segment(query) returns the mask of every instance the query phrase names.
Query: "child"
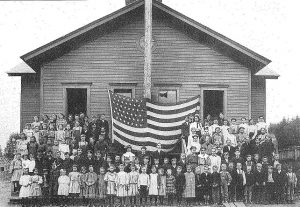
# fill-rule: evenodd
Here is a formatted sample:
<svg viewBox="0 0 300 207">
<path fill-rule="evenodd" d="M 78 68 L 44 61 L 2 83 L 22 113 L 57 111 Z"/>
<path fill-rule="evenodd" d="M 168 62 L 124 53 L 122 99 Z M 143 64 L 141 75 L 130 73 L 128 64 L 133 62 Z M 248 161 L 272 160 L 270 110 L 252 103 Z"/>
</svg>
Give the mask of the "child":
<svg viewBox="0 0 300 207">
<path fill-rule="evenodd" d="M 81 166 L 80 182 L 80 197 L 82 197 L 84 202 L 85 202 L 85 198 L 87 189 L 86 183 L 87 177 L 86 168 L 85 166 Z"/>
<path fill-rule="evenodd" d="M 201 146 L 200 154 L 198 156 L 198 164 L 200 169 L 200 173 L 201 175 L 204 171 L 204 166 L 208 164 L 208 157 L 209 157 L 206 153 L 206 149 L 202 147 Z"/>
<path fill-rule="evenodd" d="M 42 187 L 42 195 L 44 199 L 44 200 L 43 204 L 45 205 L 49 205 L 50 199 L 49 195 L 50 191 L 49 186 L 49 173 L 48 169 L 43 169 L 42 181 L 43 183 L 41 187 Z"/>
<path fill-rule="evenodd" d="M 177 200 L 178 205 L 180 205 L 182 202 L 182 198 L 186 182 L 185 176 L 186 175 L 182 173 L 182 168 L 183 167 L 179 166 L 178 165 L 177 170 L 175 177 L 176 181 L 175 180 L 175 185 Z"/>
<path fill-rule="evenodd" d="M 171 169 L 167 169 L 166 186 L 166 194 L 168 198 L 168 205 L 173 205 L 173 200 L 176 192 L 175 185 L 175 178 L 172 174 L 172 170 Z"/>
<path fill-rule="evenodd" d="M 221 167 L 220 175 L 221 177 L 221 193 L 222 199 L 224 203 L 228 203 L 228 187 L 230 184 L 232 180 L 232 178 L 230 174 L 227 170 L 227 166 L 226 164 L 222 164 Z"/>
<path fill-rule="evenodd" d="M 198 155 L 196 153 L 196 147 L 194 146 L 192 146 L 191 149 L 192 154 L 189 154 L 187 157 L 187 165 L 190 165 L 192 169 L 193 172 L 194 170 L 198 164 Z"/>
<path fill-rule="evenodd" d="M 255 182 L 254 192 L 255 200 L 257 204 L 261 204 L 263 202 L 264 194 L 264 189 L 266 182 L 267 178 L 266 177 L 266 173 L 262 171 L 262 165 L 261 163 L 257 163 L 256 166 L 256 171 L 254 172 Z"/>
<path fill-rule="evenodd" d="M 105 199 L 106 195 L 106 184 L 104 179 L 105 175 L 105 169 L 102 167 L 100 167 L 100 172 L 98 176 L 97 197 L 102 201 Z"/>
<path fill-rule="evenodd" d="M 269 204 L 270 204 L 274 201 L 275 197 L 275 186 L 273 168 L 272 166 L 268 166 L 267 176 L 266 189 L 266 199 Z"/>
<path fill-rule="evenodd" d="M 231 120 L 230 127 L 231 134 L 237 134 L 238 132 L 238 126 L 236 122 L 237 121 L 236 118 L 232 118 Z"/>
<path fill-rule="evenodd" d="M 138 180 L 139 174 L 136 170 L 136 168 L 134 164 L 132 164 L 131 167 L 131 172 L 129 174 L 129 185 L 128 196 L 130 197 L 130 201 L 131 205 L 136 205 L 136 199 L 138 192 Z"/>
<path fill-rule="evenodd" d="M 212 178 L 210 173 L 209 172 L 209 168 L 206 164 L 204 167 L 204 172 L 201 174 L 200 181 L 201 194 L 203 195 L 205 203 L 205 205 L 208 205 L 209 203 L 210 195 L 212 184 Z"/>
<path fill-rule="evenodd" d="M 213 172 L 211 176 L 212 182 L 212 200 L 213 204 L 218 205 L 220 202 L 220 190 L 221 180 L 220 173 L 218 173 L 218 166 L 215 165 L 211 168 L 213 168 Z"/>
<path fill-rule="evenodd" d="M 286 182 L 287 180 L 286 173 L 282 171 L 282 167 L 281 164 L 277 164 L 276 169 L 275 173 L 274 171 L 274 176 L 275 188 L 277 204 L 285 202 L 284 201 L 285 192 Z"/>
<path fill-rule="evenodd" d="M 144 165 L 141 169 L 142 173 L 140 175 L 139 173 L 138 182 L 138 188 L 140 192 L 140 205 L 143 205 L 143 197 L 145 201 L 145 205 L 147 202 L 147 197 L 148 191 L 150 184 L 150 179 L 148 174 L 146 174 L 146 170 L 147 170 L 145 166 Z"/>
<path fill-rule="evenodd" d="M 246 173 L 245 175 L 246 179 L 245 190 L 244 188 L 245 197 L 245 201 L 246 203 L 250 203 L 251 205 L 252 201 L 252 195 L 253 187 L 255 183 L 255 178 L 253 172 L 252 174 L 252 170 L 251 166 L 248 166 L 246 169 Z"/>
<path fill-rule="evenodd" d="M 27 145 L 29 140 L 26 140 L 26 136 L 25 133 L 20 133 L 20 139 L 17 139 L 16 142 L 16 151 L 18 154 L 19 152 L 22 157 L 24 154 L 28 154 L 28 152 Z M 28 139 L 30 139 L 29 137 Z"/>
<path fill-rule="evenodd" d="M 57 157 L 59 150 L 59 142 L 56 140 L 54 140 L 54 145 L 52 147 L 52 153 L 54 158 L 58 158 L 58 155 Z M 61 157 L 60 154 L 59 152 L 59 157 Z"/>
<path fill-rule="evenodd" d="M 30 123 L 27 123 L 25 126 L 24 130 L 23 128 L 23 133 L 25 134 L 27 138 L 29 138 L 33 136 L 33 131 Z"/>
<path fill-rule="evenodd" d="M 80 173 L 78 171 L 77 165 L 73 165 L 72 170 L 73 171 L 69 173 L 70 182 L 70 186 L 69 193 L 71 197 L 78 197 L 80 193 Z"/>
<path fill-rule="evenodd" d="M 21 176 L 19 180 L 19 184 L 21 187 L 20 191 L 19 196 L 22 200 L 22 206 L 25 206 L 29 204 L 28 199 L 30 195 L 30 191 L 31 177 L 28 173 L 28 169 L 24 169 L 23 175 Z"/>
<path fill-rule="evenodd" d="M 293 171 L 292 165 L 288 167 L 287 178 L 287 202 L 292 204 L 294 200 L 294 190 L 296 187 L 297 183 L 297 179 L 296 175 Z"/>
<path fill-rule="evenodd" d="M 229 186 L 228 187 L 229 201 L 232 202 L 236 202 L 236 188 L 237 176 L 237 172 L 235 168 L 234 169 L 234 164 L 233 162 L 229 162 L 228 167 L 228 172 L 229 172 L 232 179 L 232 180 Z"/>
<path fill-rule="evenodd" d="M 279 163 L 280 165 L 279 158 L 279 154 L 274 154 L 273 168 L 276 168 Z"/>
<path fill-rule="evenodd" d="M 55 138 L 55 127 L 54 123 L 49 123 L 48 135 L 48 139 L 50 139 L 53 143 L 53 141 Z"/>
<path fill-rule="evenodd" d="M 58 125 L 58 129 L 59 130 L 55 131 L 55 140 L 58 140 L 59 143 L 65 141 L 65 132 L 63 128 L 63 125 L 61 124 Z"/>
<path fill-rule="evenodd" d="M 57 202 L 56 195 L 57 197 L 58 183 L 58 179 L 60 174 L 59 170 L 56 165 L 56 163 L 53 163 L 52 165 L 52 169 L 50 170 L 49 179 L 49 188 L 50 200 L 51 200 L 55 203 Z"/>
<path fill-rule="evenodd" d="M 22 165 L 21 154 L 19 153 L 17 153 L 14 159 L 11 163 L 10 167 L 10 171 L 12 174 L 11 180 L 13 185 L 13 192 L 19 192 L 20 188 L 19 182 L 20 178 L 21 177 L 23 172 L 22 169 Z"/>
<path fill-rule="evenodd" d="M 33 175 L 33 171 L 35 167 L 35 162 L 34 155 L 33 154 L 29 154 L 28 168 L 29 174 L 29 175 Z"/>
<path fill-rule="evenodd" d="M 249 126 L 247 122 L 247 118 L 246 117 L 242 117 L 241 120 L 241 124 L 239 125 L 239 129 L 243 127 L 244 128 L 244 132 L 248 135 L 249 135 L 249 129 L 248 131 Z"/>
<path fill-rule="evenodd" d="M 65 142 L 69 141 L 69 144 L 71 142 L 73 134 L 72 136 L 72 132 L 70 124 L 67 124 L 65 130 L 64 129 L 65 134 L 64 132 L 65 137 L 63 138 L 67 141 Z"/>
<path fill-rule="evenodd" d="M 125 171 L 124 173 L 124 165 L 122 164 L 120 164 L 119 167 L 120 172 L 117 173 L 116 178 L 116 187 L 117 191 L 116 194 L 120 201 L 121 206 L 126 205 L 127 189 L 128 189 L 129 181 L 128 175 Z"/>
<path fill-rule="evenodd" d="M 247 168 L 250 167 L 253 172 L 254 168 L 254 162 L 252 161 L 252 157 L 249 153 L 246 157 L 246 161 L 244 165 L 244 171 L 247 171 Z"/>
<path fill-rule="evenodd" d="M 246 184 L 246 180 L 244 171 L 242 169 L 242 165 L 241 163 L 237 163 L 236 166 L 237 170 L 235 171 L 237 171 L 236 186 L 236 197 L 237 201 L 243 201 L 244 197 L 244 185 Z"/>
<path fill-rule="evenodd" d="M 150 206 L 152 203 L 152 199 L 154 199 L 155 203 L 155 205 L 157 205 L 158 189 L 158 174 L 156 172 L 156 167 L 154 166 L 152 166 L 151 171 L 152 171 L 150 175 L 149 176 L 150 185 L 149 190 L 150 202 Z"/>
<path fill-rule="evenodd" d="M 219 126 L 218 125 L 215 129 L 214 133 L 212 137 L 213 142 L 214 144 L 217 140 L 220 144 L 222 144 L 224 143 L 223 139 L 224 141 L 224 137 Z"/>
<path fill-rule="evenodd" d="M 66 171 L 65 169 L 61 169 L 60 171 L 60 175 L 58 179 L 58 191 L 57 193 L 60 198 L 62 205 L 67 206 L 66 204 L 67 202 L 67 197 L 69 194 L 69 190 L 70 178 L 66 175 Z"/>
<path fill-rule="evenodd" d="M 65 154 L 68 153 L 69 155 L 70 152 L 69 145 L 66 144 L 65 141 L 62 141 L 59 145 L 59 150 L 61 153 L 61 158 L 64 159 L 65 159 Z"/>
<path fill-rule="evenodd" d="M 35 137 L 31 137 L 30 139 L 30 143 L 29 141 L 27 145 L 28 150 L 28 154 L 33 154 L 34 156 L 34 158 L 37 154 L 38 147 L 38 143 L 36 141 Z"/>
<path fill-rule="evenodd" d="M 162 167 L 166 173 L 167 169 L 171 169 L 171 164 L 169 163 L 169 159 L 170 158 L 166 157 L 163 159 L 163 163 Z"/>
<path fill-rule="evenodd" d="M 116 190 L 115 192 L 116 186 L 116 175 L 114 171 L 114 166 L 112 165 L 110 165 L 108 169 L 108 172 L 105 174 L 104 179 L 106 183 L 107 189 L 107 193 L 108 201 L 109 205 L 113 205 L 114 203 L 114 197 L 116 194 Z"/>
<path fill-rule="evenodd" d="M 198 203 L 198 205 L 201 205 L 201 201 L 203 201 L 203 196 L 201 190 L 201 174 L 202 174 L 200 166 L 198 166 L 197 168 L 196 166 L 195 173 L 195 191 L 196 189 L 195 193 L 196 199 L 195 199 Z M 204 166 L 203 167 L 204 169 Z"/>
<path fill-rule="evenodd" d="M 38 175 L 38 170 L 36 169 L 34 169 L 34 175 L 30 177 L 30 184 L 31 182 L 30 189 L 30 197 L 32 197 L 32 201 L 34 204 L 38 203 L 38 197 L 42 196 L 41 187 L 41 183 L 42 185 L 43 181 L 42 177 Z"/>
<path fill-rule="evenodd" d="M 164 201 L 164 197 L 166 196 L 166 176 L 164 174 L 164 169 L 162 168 L 161 167 L 158 171 L 158 194 L 160 202 L 160 205 L 163 205 Z"/>
<path fill-rule="evenodd" d="M 73 139 L 77 140 L 76 141 L 77 144 L 81 139 L 81 137 L 82 127 L 81 127 L 79 122 L 77 120 L 74 125 L 73 132 L 72 131 Z"/>
<path fill-rule="evenodd" d="M 86 176 L 86 182 L 85 182 L 87 187 L 86 194 L 86 198 L 90 198 L 90 206 L 92 206 L 93 205 L 96 194 L 96 189 L 97 175 L 94 171 L 94 169 L 92 165 L 90 165 L 88 169 L 89 169 L 89 171 Z"/>
<path fill-rule="evenodd" d="M 78 146 L 81 150 L 82 148 L 82 152 L 85 156 L 87 154 L 87 150 L 88 142 L 86 142 L 86 135 L 84 134 L 82 134 L 79 143 L 78 141 Z"/>
</svg>

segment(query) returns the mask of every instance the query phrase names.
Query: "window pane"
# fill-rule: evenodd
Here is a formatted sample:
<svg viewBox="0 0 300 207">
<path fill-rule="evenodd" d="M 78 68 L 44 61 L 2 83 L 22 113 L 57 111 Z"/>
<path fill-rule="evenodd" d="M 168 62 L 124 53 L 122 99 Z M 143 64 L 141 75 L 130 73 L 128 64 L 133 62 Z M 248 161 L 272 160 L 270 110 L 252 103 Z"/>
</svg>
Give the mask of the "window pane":
<svg viewBox="0 0 300 207">
<path fill-rule="evenodd" d="M 132 98 L 132 89 L 114 89 L 114 93 L 115 93 L 125 96 Z"/>
<path fill-rule="evenodd" d="M 176 103 L 177 101 L 177 91 L 175 90 L 160 90 L 158 96 L 159 103 Z"/>
</svg>

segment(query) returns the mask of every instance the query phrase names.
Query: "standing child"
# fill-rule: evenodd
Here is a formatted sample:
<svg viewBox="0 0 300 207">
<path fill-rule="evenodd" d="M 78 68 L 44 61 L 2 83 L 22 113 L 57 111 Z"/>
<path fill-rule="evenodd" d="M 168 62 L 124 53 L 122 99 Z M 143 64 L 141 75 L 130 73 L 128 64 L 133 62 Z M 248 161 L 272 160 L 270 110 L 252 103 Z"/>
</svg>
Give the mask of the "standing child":
<svg viewBox="0 0 300 207">
<path fill-rule="evenodd" d="M 49 205 L 50 201 L 49 190 L 50 190 L 49 187 L 49 173 L 48 169 L 43 169 L 42 182 L 43 182 L 42 187 L 42 194 L 44 199 L 43 204 L 45 205 Z"/>
<path fill-rule="evenodd" d="M 69 190 L 70 178 L 66 175 L 66 171 L 65 169 L 61 169 L 60 171 L 60 175 L 58 179 L 58 191 L 57 193 L 60 198 L 60 203 L 61 201 L 62 205 L 67 206 L 67 197 L 69 194 Z"/>
<path fill-rule="evenodd" d="M 42 177 L 38 175 L 38 170 L 36 169 L 34 169 L 34 175 L 30 177 L 30 184 L 31 182 L 30 191 L 30 197 L 32 198 L 32 202 L 34 205 L 39 203 L 38 201 L 38 197 L 42 196 L 41 187 L 41 183 L 42 185 L 43 181 Z"/>
<path fill-rule="evenodd" d="M 154 166 L 152 166 L 151 171 L 152 171 L 149 178 L 150 182 L 149 192 L 150 200 L 150 206 L 152 203 L 152 199 L 154 199 L 155 203 L 155 205 L 157 205 L 158 189 L 158 175 L 156 171 L 156 167 Z"/>
<path fill-rule="evenodd" d="M 254 174 L 255 180 L 255 186 L 254 190 L 255 194 L 255 200 L 257 204 L 262 204 L 264 196 L 264 189 L 266 184 L 266 180 L 267 180 L 266 174 L 262 169 L 262 165 L 261 163 L 257 163 L 256 166 L 256 170 Z"/>
<path fill-rule="evenodd" d="M 251 166 L 248 166 L 246 170 L 245 176 L 246 178 L 246 182 L 244 191 L 245 197 L 245 201 L 246 203 L 250 203 L 251 205 L 252 201 L 252 197 L 253 187 L 255 183 L 255 178 L 253 173 L 252 170 Z"/>
<path fill-rule="evenodd" d="M 82 127 L 81 127 L 79 122 L 77 120 L 74 125 L 73 132 L 72 131 L 73 139 L 77 140 L 76 141 L 77 144 L 80 140 L 81 138 Z"/>
<path fill-rule="evenodd" d="M 215 165 L 211 168 L 213 168 L 213 172 L 211 176 L 212 178 L 212 200 L 213 204 L 218 205 L 220 202 L 220 190 L 221 180 L 220 173 L 218 173 L 218 166 Z"/>
<path fill-rule="evenodd" d="M 293 170 L 292 166 L 289 166 L 287 174 L 287 202 L 292 204 L 294 201 L 294 190 L 296 187 L 297 183 L 297 179 L 296 175 L 293 171 Z"/>
<path fill-rule="evenodd" d="M 163 205 L 164 201 L 164 197 L 166 196 L 166 177 L 164 173 L 164 169 L 162 168 L 161 167 L 158 171 L 158 194 L 160 202 L 160 205 Z"/>
<path fill-rule="evenodd" d="M 200 204 L 201 206 L 201 202 L 202 202 L 204 197 L 203 196 L 202 188 L 201 183 L 201 177 L 202 171 L 199 165 L 197 168 L 196 166 L 195 173 L 195 193 L 196 199 L 195 199 L 199 206 Z"/>
<path fill-rule="evenodd" d="M 11 180 L 13 185 L 13 192 L 19 192 L 20 188 L 19 182 L 20 178 L 21 177 L 23 172 L 22 171 L 22 165 L 21 154 L 19 153 L 18 152 L 15 156 L 14 160 L 11 163 L 10 167 L 10 171 L 12 174 Z"/>
<path fill-rule="evenodd" d="M 131 167 L 131 172 L 129 174 L 129 185 L 128 196 L 130 197 L 130 201 L 131 205 L 136 205 L 136 199 L 138 192 L 138 181 L 139 173 L 138 173 L 134 164 L 132 164 Z"/>
<path fill-rule="evenodd" d="M 175 178 L 172 174 L 172 170 L 171 169 L 167 169 L 166 186 L 166 194 L 168 198 L 168 205 L 173 205 L 173 202 L 176 191 L 175 186 Z"/>
<path fill-rule="evenodd" d="M 84 204 L 85 203 L 85 199 L 87 188 L 86 183 L 87 177 L 86 168 L 85 166 L 81 166 L 80 182 L 80 197 L 84 198 L 83 199 Z"/>
<path fill-rule="evenodd" d="M 55 127 L 54 123 L 50 123 L 49 125 L 48 134 L 48 140 L 49 138 L 52 142 L 52 144 L 55 138 Z"/>
<path fill-rule="evenodd" d="M 73 165 L 72 170 L 73 171 L 69 173 L 70 183 L 69 193 L 72 198 L 73 198 L 72 201 L 73 199 L 74 201 L 74 197 L 78 197 L 80 193 L 80 172 L 79 174 L 77 165 Z"/>
<path fill-rule="evenodd" d="M 175 184 L 177 200 L 178 205 L 181 205 L 182 201 L 183 194 L 186 182 L 185 175 L 182 171 L 182 167 L 178 165 L 177 170 L 175 178 L 176 179 Z"/>
<path fill-rule="evenodd" d="M 117 193 L 116 193 L 118 198 L 119 198 L 121 206 L 126 205 L 126 201 L 127 193 L 129 182 L 128 174 L 124 171 L 124 165 L 122 164 L 120 164 L 119 167 L 120 172 L 117 173 L 116 178 L 116 185 Z"/>
<path fill-rule="evenodd" d="M 64 137 L 66 141 L 66 142 L 71 143 L 72 137 L 72 132 L 70 124 L 67 124 L 65 130 L 64 131 L 65 137 Z"/>
<path fill-rule="evenodd" d="M 105 169 L 102 167 L 101 166 L 99 172 L 100 172 L 98 176 L 97 197 L 100 199 L 101 203 L 101 204 L 105 203 L 104 200 L 106 196 L 106 184 L 104 179 L 105 175 Z"/>
<path fill-rule="evenodd" d="M 90 206 L 92 206 L 93 205 L 96 194 L 96 189 L 97 175 L 94 171 L 94 169 L 92 165 L 90 165 L 88 169 L 89 169 L 89 171 L 86 176 L 86 184 L 87 188 L 86 193 L 86 198 L 90 198 Z"/>
<path fill-rule="evenodd" d="M 267 176 L 266 189 L 266 199 L 269 204 L 271 204 L 275 199 L 275 178 L 273 170 L 273 168 L 270 164 L 270 166 L 268 166 Z"/>
<path fill-rule="evenodd" d="M 208 205 L 209 203 L 211 189 L 212 185 L 212 181 L 211 174 L 209 172 L 209 168 L 206 164 L 204 167 L 204 172 L 202 173 L 200 178 L 201 182 L 200 181 L 201 194 L 203 195 L 204 199 L 205 205 Z"/>
<path fill-rule="evenodd" d="M 65 141 L 65 132 L 63 128 L 63 125 L 61 124 L 58 125 L 58 129 L 59 130 L 55 131 L 55 140 L 58 140 L 59 143 Z"/>
<path fill-rule="evenodd" d="M 114 203 L 114 197 L 116 194 L 116 190 L 115 192 L 116 186 L 116 173 L 114 171 L 114 166 L 112 165 L 110 165 L 108 169 L 108 171 L 105 175 L 104 179 L 106 183 L 107 189 L 106 194 L 107 192 L 108 201 L 109 205 L 113 205 Z"/>
<path fill-rule="evenodd" d="M 230 184 L 232 180 L 232 178 L 230 174 L 227 170 L 227 166 L 226 164 L 222 164 L 221 167 L 220 175 L 221 177 L 221 192 L 222 200 L 224 203 L 228 203 L 228 187 Z"/>
<path fill-rule="evenodd" d="M 141 169 L 142 173 L 139 175 L 138 180 L 138 188 L 140 192 L 140 205 L 143 205 L 143 197 L 146 205 L 147 202 L 147 197 L 148 191 L 150 184 L 150 179 L 148 174 L 146 174 L 146 170 L 147 170 L 145 166 L 144 165 Z"/>
<path fill-rule="evenodd" d="M 237 163 L 236 165 L 237 171 L 236 189 L 236 197 L 237 201 L 243 201 L 244 197 L 244 186 L 246 183 L 245 173 L 242 169 L 242 165 L 241 163 Z"/>
<path fill-rule="evenodd" d="M 57 202 L 57 198 L 56 195 L 57 197 L 58 184 L 58 180 L 60 173 L 58 168 L 57 167 L 56 163 L 54 162 L 52 165 L 52 169 L 50 170 L 49 181 L 50 201 L 51 199 L 52 203 L 56 203 Z"/>
<path fill-rule="evenodd" d="M 31 177 L 28 173 L 28 169 L 24 169 L 23 175 L 21 176 L 19 180 L 19 184 L 21 187 L 20 191 L 19 196 L 22 200 L 22 206 L 25 206 L 29 204 L 28 200 L 30 195 L 30 191 Z"/>
</svg>

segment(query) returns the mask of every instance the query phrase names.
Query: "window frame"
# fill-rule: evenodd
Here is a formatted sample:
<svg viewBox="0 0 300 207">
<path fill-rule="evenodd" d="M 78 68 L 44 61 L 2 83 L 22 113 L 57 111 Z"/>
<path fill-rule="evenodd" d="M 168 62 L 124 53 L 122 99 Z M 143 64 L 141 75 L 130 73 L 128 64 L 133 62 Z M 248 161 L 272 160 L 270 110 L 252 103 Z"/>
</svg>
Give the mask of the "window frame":
<svg viewBox="0 0 300 207">
<path fill-rule="evenodd" d="M 136 89 L 137 83 L 109 83 L 109 91 L 110 89 L 113 93 L 115 89 L 131 89 L 132 91 L 132 97 L 130 98 L 135 98 L 136 94 Z"/>
<path fill-rule="evenodd" d="M 181 84 L 165 83 L 156 83 L 155 85 L 154 83 L 154 88 L 155 96 L 156 100 L 155 101 L 160 104 L 171 104 L 173 103 L 163 103 L 159 102 L 159 93 L 162 91 L 176 91 L 176 102 L 174 103 L 173 104 L 175 104 L 179 102 L 180 102 L 180 87 L 183 85 Z"/>
</svg>

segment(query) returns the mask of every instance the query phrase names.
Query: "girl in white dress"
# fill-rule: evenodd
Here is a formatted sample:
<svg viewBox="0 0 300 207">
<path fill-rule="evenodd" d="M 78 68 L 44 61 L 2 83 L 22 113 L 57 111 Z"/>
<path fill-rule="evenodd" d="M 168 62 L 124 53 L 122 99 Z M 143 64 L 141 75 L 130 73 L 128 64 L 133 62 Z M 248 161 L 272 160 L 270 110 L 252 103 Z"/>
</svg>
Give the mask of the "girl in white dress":
<svg viewBox="0 0 300 207">
<path fill-rule="evenodd" d="M 73 165 L 73 171 L 69 173 L 70 183 L 69 192 L 70 196 L 74 197 L 78 197 L 80 193 L 80 172 L 79 174 L 78 169 L 76 165 Z"/>
<path fill-rule="evenodd" d="M 58 190 L 57 195 L 60 197 L 61 203 L 65 205 L 66 207 L 67 196 L 69 195 L 69 191 L 70 179 L 66 174 L 66 170 L 65 169 L 61 169 L 60 171 L 60 175 L 58 179 Z"/>
<path fill-rule="evenodd" d="M 28 169 L 24 169 L 23 171 L 24 171 L 22 176 L 20 177 L 19 184 L 21 187 L 19 195 L 20 198 L 22 198 L 22 206 L 25 206 L 29 204 L 28 199 L 30 195 L 30 183 L 31 185 L 30 180 L 31 182 L 30 175 L 28 173 Z"/>
<path fill-rule="evenodd" d="M 110 166 L 109 167 L 108 171 L 105 175 L 104 180 L 106 181 L 107 185 L 106 184 L 107 188 L 107 192 L 108 202 L 109 205 L 113 205 L 114 203 L 114 197 L 116 193 L 115 189 L 116 187 L 116 182 L 115 184 L 116 178 L 116 173 L 114 171 L 114 166 L 112 165 Z"/>
<path fill-rule="evenodd" d="M 164 173 L 164 169 L 162 168 L 161 167 L 158 171 L 159 175 L 158 176 L 158 194 L 160 202 L 160 205 L 163 205 L 164 198 L 166 195 L 166 175 Z"/>
<path fill-rule="evenodd" d="M 152 204 L 152 199 L 156 200 L 155 201 L 155 205 L 157 205 L 158 189 L 158 174 L 156 172 L 157 170 L 155 166 L 152 166 L 151 170 L 152 172 L 150 175 L 150 183 L 149 192 L 150 200 L 150 204 Z"/>
<path fill-rule="evenodd" d="M 41 185 L 43 182 L 43 181 L 42 177 L 38 175 L 38 169 L 35 168 L 33 172 L 34 172 L 34 176 L 33 174 L 30 178 L 31 187 L 30 185 L 30 197 L 32 197 L 32 203 L 38 203 L 38 197 L 42 196 Z"/>
<path fill-rule="evenodd" d="M 124 166 L 125 165 L 121 164 L 119 166 L 120 171 L 116 176 L 116 182 L 117 196 L 120 200 L 121 206 L 124 205 L 125 205 L 127 193 L 127 191 L 129 183 L 129 178 L 127 173 L 125 172 L 124 171 Z"/>
</svg>

